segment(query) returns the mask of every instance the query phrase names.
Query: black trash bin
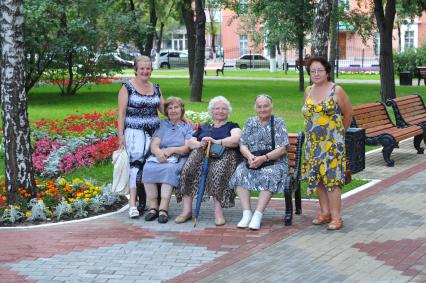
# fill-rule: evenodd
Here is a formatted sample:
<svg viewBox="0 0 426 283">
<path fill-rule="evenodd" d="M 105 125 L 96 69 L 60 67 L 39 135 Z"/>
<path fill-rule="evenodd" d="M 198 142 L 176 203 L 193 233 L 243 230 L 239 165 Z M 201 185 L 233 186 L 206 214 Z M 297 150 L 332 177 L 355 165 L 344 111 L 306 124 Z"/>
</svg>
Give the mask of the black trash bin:
<svg viewBox="0 0 426 283">
<path fill-rule="evenodd" d="M 412 73 L 408 71 L 404 71 L 399 73 L 400 81 L 400 85 L 412 85 L 412 80 L 413 76 Z"/>
<path fill-rule="evenodd" d="M 348 160 L 349 169 L 351 169 L 352 173 L 356 173 L 361 171 L 365 169 L 365 129 L 361 128 L 349 128 L 346 132 L 345 138 L 346 152 L 346 156 Z"/>
</svg>

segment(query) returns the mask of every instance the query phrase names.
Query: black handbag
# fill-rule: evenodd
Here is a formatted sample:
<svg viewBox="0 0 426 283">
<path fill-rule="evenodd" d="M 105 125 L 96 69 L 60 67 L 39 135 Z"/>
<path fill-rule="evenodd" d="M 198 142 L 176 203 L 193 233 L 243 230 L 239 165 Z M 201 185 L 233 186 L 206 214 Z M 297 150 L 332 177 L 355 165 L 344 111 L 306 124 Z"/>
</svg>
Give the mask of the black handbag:
<svg viewBox="0 0 426 283">
<path fill-rule="evenodd" d="M 274 117 L 272 114 L 271 119 L 271 137 L 272 149 L 268 150 L 262 150 L 254 151 L 251 153 L 255 156 L 260 156 L 265 155 L 271 151 L 275 149 L 275 136 L 274 121 Z M 262 163 L 259 167 L 255 168 L 250 168 L 248 161 L 246 164 L 247 168 L 252 169 L 252 170 L 256 170 L 260 169 L 264 167 L 273 165 L 275 162 L 275 160 L 270 160 Z"/>
</svg>

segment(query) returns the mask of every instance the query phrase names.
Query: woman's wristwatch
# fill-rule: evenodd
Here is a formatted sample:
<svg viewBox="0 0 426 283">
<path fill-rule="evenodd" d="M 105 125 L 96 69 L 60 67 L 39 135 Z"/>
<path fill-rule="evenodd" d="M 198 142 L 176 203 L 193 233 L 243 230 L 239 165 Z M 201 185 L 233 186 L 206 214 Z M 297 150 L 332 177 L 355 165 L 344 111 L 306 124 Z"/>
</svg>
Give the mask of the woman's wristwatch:
<svg viewBox="0 0 426 283">
<path fill-rule="evenodd" d="M 266 162 L 270 161 L 270 160 L 267 154 L 263 155 L 266 157 Z"/>
</svg>

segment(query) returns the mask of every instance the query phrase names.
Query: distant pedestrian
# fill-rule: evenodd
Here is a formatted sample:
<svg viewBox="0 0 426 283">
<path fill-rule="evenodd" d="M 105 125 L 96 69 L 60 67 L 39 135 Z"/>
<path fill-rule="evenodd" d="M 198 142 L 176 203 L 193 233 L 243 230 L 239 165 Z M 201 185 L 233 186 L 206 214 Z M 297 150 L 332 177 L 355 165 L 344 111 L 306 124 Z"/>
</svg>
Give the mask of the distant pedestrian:
<svg viewBox="0 0 426 283">
<path fill-rule="evenodd" d="M 240 142 L 240 150 L 246 160 L 239 164 L 230 181 L 230 188 L 236 191 L 240 199 L 243 210 L 243 215 L 241 220 L 237 225 L 238 228 L 249 228 L 257 231 L 260 227 L 263 214 L 271 198 L 273 193 L 283 192 L 288 187 L 290 179 L 289 174 L 289 166 L 287 154 L 287 147 L 289 143 L 286 125 L 283 119 L 277 116 L 272 115 L 273 106 L 271 97 L 267 95 L 259 95 L 256 99 L 255 104 L 255 108 L 257 116 L 249 118 L 245 123 L 242 136 Z M 253 215 L 250 205 L 250 191 L 259 192 L 259 198 L 255 212 Z"/>
<path fill-rule="evenodd" d="M 315 225 L 328 224 L 328 230 L 334 230 L 340 229 L 343 225 L 343 221 L 341 218 L 341 190 L 345 182 L 346 159 L 345 154 L 345 135 L 346 129 L 350 126 L 352 115 L 352 108 L 348 97 L 343 89 L 331 82 L 330 75 L 331 67 L 328 61 L 321 57 L 312 57 L 307 64 L 307 71 L 313 84 L 305 90 L 305 101 L 302 110 L 304 116 L 306 139 L 304 156 L 305 160 L 302 169 L 303 178 L 308 182 L 308 195 L 316 191 L 318 195 L 320 206 L 320 214 L 311 222 Z"/>
<path fill-rule="evenodd" d="M 150 81 L 152 70 L 152 63 L 150 58 L 146 56 L 139 56 L 134 59 L 135 78 L 124 83 L 118 94 L 118 131 L 119 145 L 125 147 L 129 156 L 130 166 L 130 172 L 129 185 L 130 189 L 129 210 L 129 217 L 133 218 L 140 216 L 136 206 L 136 180 L 140 167 L 145 155 L 149 149 L 152 135 L 159 126 L 160 122 L 157 110 L 164 112 L 163 100 L 158 83 L 154 84 Z"/>
</svg>

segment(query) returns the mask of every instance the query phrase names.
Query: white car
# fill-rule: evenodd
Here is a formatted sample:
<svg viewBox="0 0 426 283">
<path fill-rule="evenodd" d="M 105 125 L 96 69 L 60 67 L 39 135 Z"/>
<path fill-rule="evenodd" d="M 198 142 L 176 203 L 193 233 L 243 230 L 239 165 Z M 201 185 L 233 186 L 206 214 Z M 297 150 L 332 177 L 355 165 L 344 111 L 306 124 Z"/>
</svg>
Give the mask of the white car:
<svg viewBox="0 0 426 283">
<path fill-rule="evenodd" d="M 159 64 L 160 68 L 179 68 L 188 67 L 188 53 L 185 51 L 161 51 L 160 54 Z"/>
<path fill-rule="evenodd" d="M 236 60 L 236 68 L 244 69 L 251 68 L 269 68 L 270 64 L 270 63 L 269 59 L 259 54 L 245 54 L 241 56 Z"/>
</svg>

